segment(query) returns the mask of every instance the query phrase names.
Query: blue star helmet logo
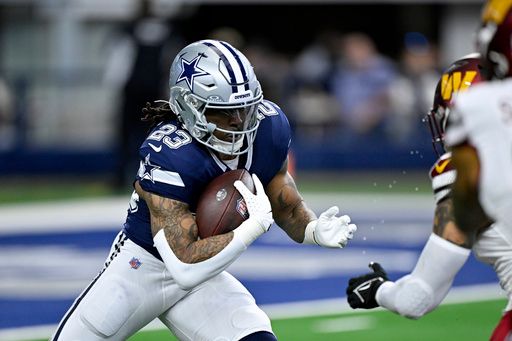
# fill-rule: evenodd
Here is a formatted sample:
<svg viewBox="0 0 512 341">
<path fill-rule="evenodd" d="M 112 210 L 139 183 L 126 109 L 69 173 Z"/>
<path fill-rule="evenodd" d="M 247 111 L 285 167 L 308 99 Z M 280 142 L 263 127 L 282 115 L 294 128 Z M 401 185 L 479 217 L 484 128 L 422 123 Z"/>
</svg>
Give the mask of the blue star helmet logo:
<svg viewBox="0 0 512 341">
<path fill-rule="evenodd" d="M 193 91 L 193 86 L 194 78 L 201 76 L 208 75 L 210 74 L 197 66 L 198 63 L 203 55 L 199 55 L 190 61 L 188 61 L 181 57 L 181 64 L 182 70 L 176 82 L 176 84 L 183 80 L 185 80 L 190 90 Z"/>
</svg>

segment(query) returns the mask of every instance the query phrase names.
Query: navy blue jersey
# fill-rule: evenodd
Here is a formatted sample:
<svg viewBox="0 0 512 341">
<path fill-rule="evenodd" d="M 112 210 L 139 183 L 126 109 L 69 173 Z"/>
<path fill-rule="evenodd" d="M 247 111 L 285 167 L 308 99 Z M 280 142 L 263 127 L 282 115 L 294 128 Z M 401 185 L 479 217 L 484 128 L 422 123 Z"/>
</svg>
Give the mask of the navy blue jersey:
<svg viewBox="0 0 512 341">
<path fill-rule="evenodd" d="M 230 169 L 227 165 L 220 160 L 212 151 L 191 137 L 182 124 L 175 120 L 159 124 L 151 131 L 139 149 L 140 165 L 136 178 L 144 190 L 165 197 L 187 203 L 191 212 L 195 212 L 199 196 L 207 185 L 215 178 Z M 247 153 L 239 156 L 237 168 L 246 168 L 251 174 L 256 173 L 263 185 L 267 185 L 282 167 L 287 157 L 291 136 L 290 126 L 285 115 L 279 107 L 270 101 L 264 101 L 259 105 L 258 112 L 260 123 L 253 146 Z M 154 247 L 150 224 L 150 214 L 146 203 L 134 192 L 131 199 L 124 228 L 126 235 L 133 241 L 160 259 L 158 252 Z"/>
</svg>

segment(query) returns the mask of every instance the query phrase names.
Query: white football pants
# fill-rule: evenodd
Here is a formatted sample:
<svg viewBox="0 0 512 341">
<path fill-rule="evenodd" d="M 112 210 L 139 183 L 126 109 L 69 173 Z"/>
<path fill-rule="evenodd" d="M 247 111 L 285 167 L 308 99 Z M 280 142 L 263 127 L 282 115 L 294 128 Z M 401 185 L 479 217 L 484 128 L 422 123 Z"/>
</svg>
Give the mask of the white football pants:
<svg viewBox="0 0 512 341">
<path fill-rule="evenodd" d="M 189 291 L 181 290 L 172 279 L 164 264 L 142 248 L 130 240 L 121 231 L 115 239 L 103 269 L 87 288 L 79 296 L 64 316 L 51 340 L 68 341 L 82 340 L 86 341 L 125 340 L 154 319 L 158 317 L 180 340 L 214 340 L 218 341 L 237 340 L 258 331 L 272 332 L 269 318 L 256 304 L 254 298 L 241 283 L 225 271 Z"/>
</svg>

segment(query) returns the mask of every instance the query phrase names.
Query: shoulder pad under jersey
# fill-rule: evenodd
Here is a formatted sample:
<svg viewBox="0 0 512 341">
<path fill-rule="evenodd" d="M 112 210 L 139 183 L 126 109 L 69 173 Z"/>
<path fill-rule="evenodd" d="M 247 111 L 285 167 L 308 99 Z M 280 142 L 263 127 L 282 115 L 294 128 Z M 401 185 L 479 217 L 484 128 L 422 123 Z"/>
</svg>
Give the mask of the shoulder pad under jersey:
<svg viewBox="0 0 512 341">
<path fill-rule="evenodd" d="M 451 157 L 451 153 L 449 152 L 442 155 L 435 163 L 432 167 L 430 171 L 430 178 L 432 182 L 432 187 L 436 203 L 437 204 L 449 196 L 451 191 L 451 187 L 455 180 L 456 176 L 456 172 L 452 164 Z"/>
<path fill-rule="evenodd" d="M 193 206 L 203 187 L 213 178 L 218 175 L 221 171 L 215 164 L 208 151 L 198 143 L 183 129 L 177 124 L 173 122 L 161 125 L 152 131 L 139 149 L 140 165 L 137 177 L 143 189 L 156 194 L 181 201 Z"/>
</svg>

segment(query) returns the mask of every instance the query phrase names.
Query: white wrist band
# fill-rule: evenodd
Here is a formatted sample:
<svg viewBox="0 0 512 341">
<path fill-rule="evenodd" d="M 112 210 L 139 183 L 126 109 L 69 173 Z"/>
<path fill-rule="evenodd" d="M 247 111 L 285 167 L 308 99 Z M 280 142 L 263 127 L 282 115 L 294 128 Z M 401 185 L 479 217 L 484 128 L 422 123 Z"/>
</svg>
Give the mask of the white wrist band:
<svg viewBox="0 0 512 341">
<path fill-rule="evenodd" d="M 316 242 L 315 235 L 315 231 L 318 221 L 317 219 L 313 220 L 314 221 L 309 222 L 307 226 L 306 225 L 304 240 L 303 239 L 303 244 L 309 244 L 320 245 Z"/>
<path fill-rule="evenodd" d="M 239 239 L 247 248 L 255 240 L 266 231 L 264 229 L 259 222 L 253 219 L 249 218 L 243 222 L 240 226 L 233 230 L 234 235 L 234 239 Z"/>
</svg>

